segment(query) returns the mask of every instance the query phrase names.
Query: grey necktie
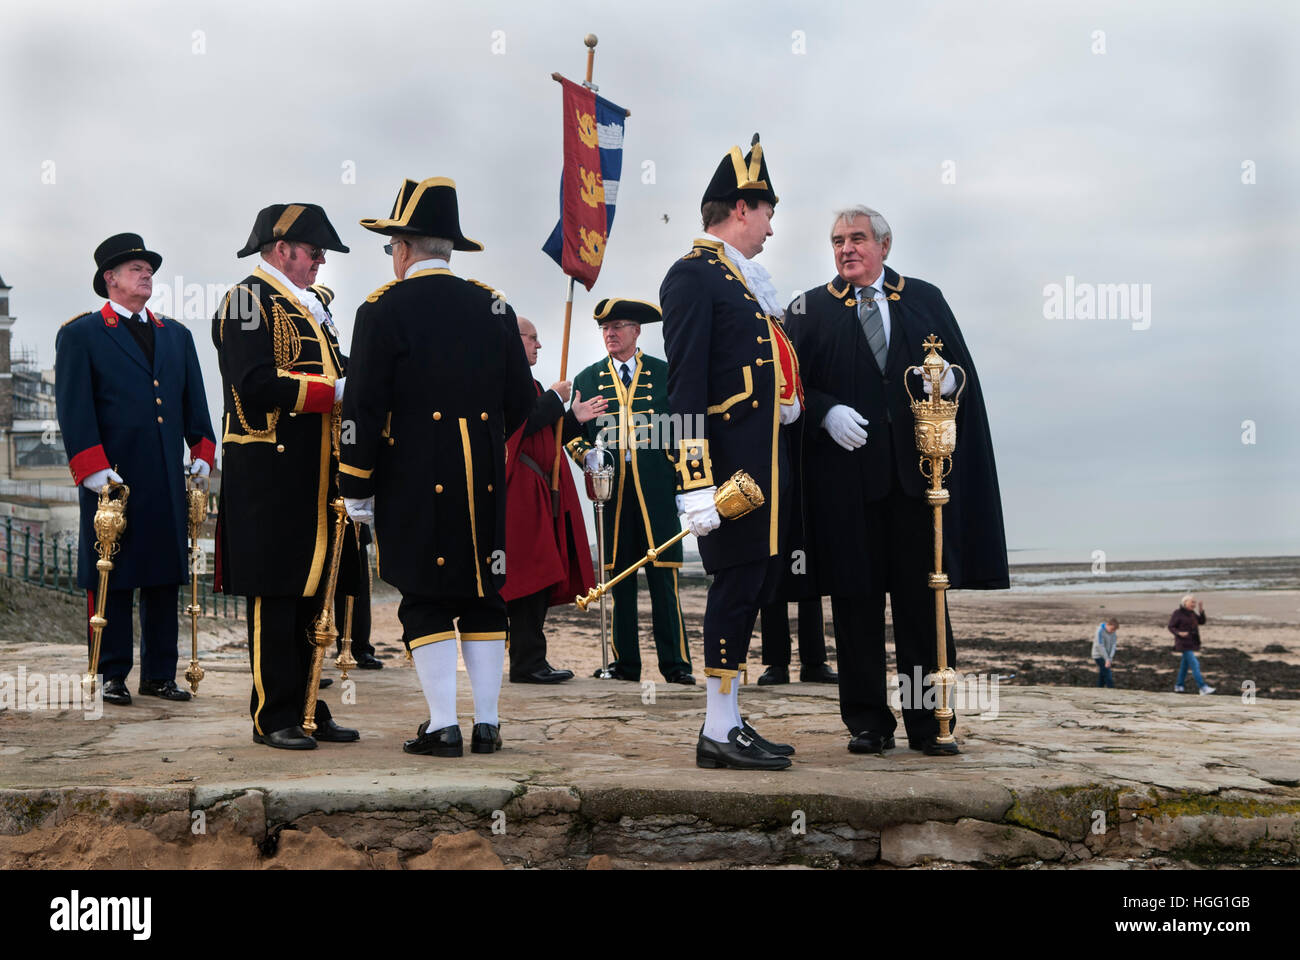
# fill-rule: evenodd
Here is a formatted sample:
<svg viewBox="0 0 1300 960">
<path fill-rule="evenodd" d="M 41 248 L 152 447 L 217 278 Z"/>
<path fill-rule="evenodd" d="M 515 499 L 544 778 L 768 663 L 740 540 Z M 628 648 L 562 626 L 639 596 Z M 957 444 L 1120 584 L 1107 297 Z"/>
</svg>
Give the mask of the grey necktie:
<svg viewBox="0 0 1300 960">
<path fill-rule="evenodd" d="M 875 299 L 876 289 L 871 286 L 863 288 L 858 309 L 858 316 L 879 370 L 884 373 L 888 348 L 881 313 Z"/>
</svg>

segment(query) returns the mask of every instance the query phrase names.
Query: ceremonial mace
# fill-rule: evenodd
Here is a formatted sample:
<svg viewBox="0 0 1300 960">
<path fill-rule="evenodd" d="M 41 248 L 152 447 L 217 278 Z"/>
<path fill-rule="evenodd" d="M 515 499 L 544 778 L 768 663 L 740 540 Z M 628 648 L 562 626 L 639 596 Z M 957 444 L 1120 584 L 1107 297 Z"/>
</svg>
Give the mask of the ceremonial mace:
<svg viewBox="0 0 1300 960">
<path fill-rule="evenodd" d="M 342 680 L 348 680 L 349 671 L 358 665 L 350 651 L 352 636 L 353 615 L 356 596 L 351 594 L 346 597 L 345 620 L 343 635 L 340 643 L 341 649 L 335 660 L 335 665 L 341 672 Z M 352 527 L 357 548 L 359 563 L 361 559 L 361 524 L 352 520 Z M 369 575 L 368 564 L 365 573 Z"/>
<path fill-rule="evenodd" d="M 587 493 L 593 504 L 597 545 L 598 568 L 602 576 L 604 572 L 604 539 L 603 520 L 605 503 L 611 498 L 615 463 L 613 456 L 605 446 L 603 436 L 597 436 L 595 451 L 597 466 L 584 468 Z M 600 620 L 602 655 L 602 668 L 597 677 L 601 679 L 610 679 L 613 675 L 608 665 L 607 621 L 605 597 L 603 591 L 600 595 Z"/>
<path fill-rule="evenodd" d="M 917 400 L 904 380 L 914 418 L 915 442 L 920 453 L 919 470 L 930 483 L 925 497 L 933 509 L 934 570 L 928 576 L 928 584 L 935 592 L 935 608 L 937 647 L 937 669 L 931 676 L 938 693 L 935 715 L 939 725 L 938 744 L 952 745 L 954 753 L 958 751 L 950 729 L 953 718 L 952 699 L 956 684 L 956 673 L 947 661 L 945 592 L 950 582 L 943 570 L 942 548 L 943 544 L 942 508 L 950 499 L 949 492 L 941 484 L 952 468 L 952 457 L 956 444 L 956 420 L 959 398 L 967 383 L 966 371 L 953 364 L 950 369 L 961 371 L 962 383 L 952 400 L 944 400 L 940 392 L 945 370 L 945 363 L 937 352 L 944 344 L 932 333 L 923 344 L 927 352 L 921 365 L 909 367 L 906 373 L 918 372 L 931 388 L 928 398 Z"/>
<path fill-rule="evenodd" d="M 192 655 L 190 664 L 184 675 L 192 691 L 196 693 L 199 685 L 205 674 L 198 661 L 197 626 L 200 609 L 198 602 L 198 578 L 201 555 L 199 540 L 200 528 L 208 513 L 208 478 L 191 475 L 187 475 L 187 487 L 186 492 L 190 543 L 191 601 L 185 611 L 191 616 L 192 636 Z"/>
<path fill-rule="evenodd" d="M 87 674 L 83 681 L 83 687 L 89 697 L 94 695 L 97 679 L 103 629 L 106 624 L 105 612 L 108 590 L 108 579 L 113 566 L 112 558 L 120 548 L 120 539 L 126 527 L 125 511 L 130 489 L 126 484 L 110 480 L 99 490 L 99 501 L 93 522 L 97 540 L 95 549 L 99 557 L 96 563 L 98 574 L 98 587 L 94 614 L 88 619 L 93 632 Z"/>
<path fill-rule="evenodd" d="M 307 736 L 312 736 L 318 727 L 315 721 L 318 691 L 325 650 L 337 640 L 338 634 L 334 620 L 334 598 L 340 564 L 344 532 L 348 520 L 343 496 L 338 496 L 329 504 L 335 515 L 334 526 L 331 542 L 331 555 L 321 612 L 313 623 L 312 632 L 314 645 L 305 698 L 302 728 Z M 332 414 L 331 441 L 334 457 L 338 458 L 340 454 L 341 428 L 341 407 L 336 403 Z"/>
<path fill-rule="evenodd" d="M 714 502 L 720 516 L 724 519 L 734 519 L 745 515 L 765 504 L 765 498 L 758 484 L 745 471 L 738 471 L 714 493 Z M 654 559 L 662 552 L 685 537 L 689 527 L 656 547 L 649 549 L 643 558 L 607 582 L 599 583 L 584 596 L 578 596 L 575 601 L 578 607 L 585 611 L 590 603 L 604 595 L 612 587 Z"/>
</svg>

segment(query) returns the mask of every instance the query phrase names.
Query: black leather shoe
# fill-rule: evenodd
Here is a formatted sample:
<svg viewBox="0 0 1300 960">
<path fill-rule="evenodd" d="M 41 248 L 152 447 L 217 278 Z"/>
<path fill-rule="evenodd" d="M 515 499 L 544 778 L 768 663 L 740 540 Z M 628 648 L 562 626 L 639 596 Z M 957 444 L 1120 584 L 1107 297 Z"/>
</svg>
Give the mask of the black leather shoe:
<svg viewBox="0 0 1300 960">
<path fill-rule="evenodd" d="M 174 680 L 168 679 L 159 681 L 147 681 L 141 680 L 138 690 L 139 695 L 148 695 L 175 701 L 187 701 L 191 699 L 190 691 L 178 688 Z"/>
<path fill-rule="evenodd" d="M 510 683 L 553 684 L 563 682 L 573 678 L 573 672 L 568 670 L 555 670 L 547 665 L 531 673 L 510 676 Z"/>
<path fill-rule="evenodd" d="M 463 740 L 459 727 L 455 725 L 445 727 L 431 733 L 427 733 L 428 721 L 425 721 L 417 728 L 417 738 L 403 742 L 403 750 L 408 753 L 447 757 L 463 757 Z"/>
<path fill-rule="evenodd" d="M 617 663 L 611 663 L 608 668 L 611 674 L 610 679 L 614 679 L 626 681 L 637 682 L 640 680 L 639 673 L 635 677 L 624 672 Z M 601 669 L 597 668 L 592 677 L 601 678 Z"/>
<path fill-rule="evenodd" d="M 105 702 L 120 705 L 131 705 L 132 699 L 123 679 L 110 679 L 103 683 L 102 697 Z"/>
<path fill-rule="evenodd" d="M 861 754 L 881 754 L 888 749 L 894 749 L 896 745 L 894 735 L 883 735 L 870 731 L 863 731 L 852 738 L 848 746 L 849 752 Z"/>
<path fill-rule="evenodd" d="M 318 685 L 318 689 L 324 689 L 332 685 L 334 681 L 333 678 L 320 678 Z"/>
<path fill-rule="evenodd" d="M 489 754 L 502 749 L 502 743 L 498 726 L 485 723 L 477 723 L 473 726 L 471 742 L 471 753 Z"/>
<path fill-rule="evenodd" d="M 733 727 L 728 734 L 728 742 L 723 745 L 700 734 L 697 744 L 697 767 L 713 768 L 768 770 L 783 770 L 791 766 L 791 760 L 787 757 L 774 755 L 763 749 L 739 727 Z"/>
<path fill-rule="evenodd" d="M 341 727 L 332 717 L 323 723 L 318 723 L 317 728 L 313 736 L 317 741 L 326 742 L 354 742 L 360 739 L 359 730 L 352 728 Z"/>
<path fill-rule="evenodd" d="M 253 742 L 281 749 L 296 750 L 311 750 L 317 747 L 316 740 L 306 735 L 300 726 L 291 726 L 265 735 L 254 733 Z"/>
<path fill-rule="evenodd" d="M 775 685 L 790 683 L 788 666 L 783 666 L 773 665 L 768 667 L 757 680 L 757 685 Z"/>
<path fill-rule="evenodd" d="M 939 743 L 936 734 L 922 740 L 908 739 L 909 749 L 917 750 L 931 756 L 948 756 L 959 755 L 961 751 L 956 742 L 948 743 Z"/>
<path fill-rule="evenodd" d="M 384 663 L 372 654 L 367 654 L 357 661 L 357 669 L 368 670 L 376 670 L 384 668 Z"/>
<path fill-rule="evenodd" d="M 666 682 L 687 685 L 696 685 L 696 680 L 693 675 L 686 671 L 680 670 L 671 674 L 666 677 Z"/>
<path fill-rule="evenodd" d="M 786 757 L 794 755 L 796 751 L 792 745 L 786 744 L 774 743 L 759 735 L 750 724 L 742 719 L 742 730 L 744 734 L 754 741 L 757 746 L 776 756 Z"/>
<path fill-rule="evenodd" d="M 801 667 L 800 674 L 800 681 L 807 683 L 819 683 L 838 684 L 838 676 L 825 662 L 811 667 Z"/>
</svg>

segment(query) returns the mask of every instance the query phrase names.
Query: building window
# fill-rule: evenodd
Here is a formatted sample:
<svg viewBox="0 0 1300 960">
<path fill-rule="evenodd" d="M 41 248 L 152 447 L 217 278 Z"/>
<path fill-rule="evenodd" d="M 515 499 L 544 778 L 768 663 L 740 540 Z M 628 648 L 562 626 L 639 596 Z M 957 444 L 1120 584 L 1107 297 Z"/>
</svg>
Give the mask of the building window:
<svg viewBox="0 0 1300 960">
<path fill-rule="evenodd" d="M 38 433 L 13 434 L 14 464 L 16 468 L 30 468 L 56 466 L 66 466 L 68 461 L 63 447 L 57 434 L 53 434 L 55 442 L 44 442 L 45 435 Z"/>
</svg>

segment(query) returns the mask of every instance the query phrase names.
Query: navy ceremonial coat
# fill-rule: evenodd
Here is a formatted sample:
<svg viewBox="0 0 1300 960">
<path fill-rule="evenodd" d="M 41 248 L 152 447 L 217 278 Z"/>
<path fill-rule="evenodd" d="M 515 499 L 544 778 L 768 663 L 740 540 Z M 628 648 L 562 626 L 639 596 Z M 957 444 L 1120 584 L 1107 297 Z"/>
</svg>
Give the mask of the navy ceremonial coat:
<svg viewBox="0 0 1300 960">
<path fill-rule="evenodd" d="M 193 337 L 189 329 L 177 321 L 145 311 L 154 328 L 154 358 L 151 366 L 121 317 L 106 303 L 100 311 L 81 315 L 65 323 L 56 336 L 56 410 L 72 474 L 78 485 L 88 476 L 107 467 L 115 470 L 130 489 L 126 511 L 127 522 L 109 580 L 109 589 L 181 584 L 188 578 L 187 514 L 184 475 L 185 444 L 193 458 L 213 463 L 215 444 Z M 81 486 L 77 584 L 86 589 L 95 588 L 98 582 L 93 521 L 99 498 Z"/>
</svg>

